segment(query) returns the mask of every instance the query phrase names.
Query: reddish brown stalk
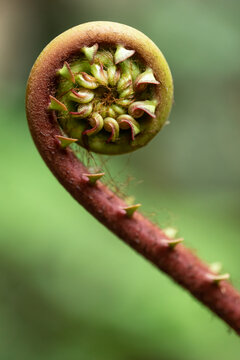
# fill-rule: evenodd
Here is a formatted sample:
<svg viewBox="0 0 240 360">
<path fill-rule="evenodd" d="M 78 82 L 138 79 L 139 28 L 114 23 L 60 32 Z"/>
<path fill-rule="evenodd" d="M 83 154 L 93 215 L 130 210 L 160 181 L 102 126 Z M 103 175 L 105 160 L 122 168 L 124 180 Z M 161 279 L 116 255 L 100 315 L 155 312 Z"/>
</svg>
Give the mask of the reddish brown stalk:
<svg viewBox="0 0 240 360">
<path fill-rule="evenodd" d="M 178 283 L 186 289 L 201 302 L 208 307 L 214 312 L 240 335 L 240 295 L 228 282 L 222 281 L 218 286 L 210 280 L 208 275 L 212 273 L 209 268 L 190 251 L 181 244 L 179 244 L 172 249 L 168 246 L 167 238 L 164 232 L 139 213 L 137 212 L 130 218 L 126 217 L 125 212 L 121 209 L 127 205 L 105 186 L 98 181 L 95 186 L 90 186 L 85 175 L 88 171 L 69 148 L 65 149 L 60 148 L 55 136 L 60 134 L 58 123 L 52 114 L 46 112 L 43 114 L 38 104 L 34 104 L 34 111 L 36 121 L 29 123 L 35 143 L 48 166 L 64 187 L 70 192 L 72 196 L 103 224 L 114 233 L 138 252 L 171 277 Z"/>
<path fill-rule="evenodd" d="M 216 283 L 210 275 L 214 276 L 211 269 L 180 243 L 169 247 L 169 239 L 163 231 L 138 212 L 134 213 L 132 217 L 128 217 L 123 209 L 128 206 L 118 197 L 99 181 L 95 185 L 91 185 L 87 176 L 88 171 L 69 148 L 61 148 L 56 137 L 62 135 L 54 113 L 47 110 L 49 103 L 49 95 L 54 87 L 54 82 L 56 71 L 60 66 L 62 60 L 59 56 L 58 46 L 52 45 L 53 52 L 47 62 L 40 59 L 40 63 L 33 70 L 28 84 L 26 108 L 29 125 L 33 138 L 38 149 L 49 168 L 71 195 L 106 227 L 168 275 L 221 318 L 240 335 L 240 295 L 231 284 L 224 280 Z M 69 47 L 78 42 L 73 31 L 71 41 L 67 43 Z M 89 32 L 89 37 L 95 35 Z M 68 50 L 64 56 L 70 52 L 69 48 Z M 76 44 L 81 48 L 82 44 Z"/>
</svg>

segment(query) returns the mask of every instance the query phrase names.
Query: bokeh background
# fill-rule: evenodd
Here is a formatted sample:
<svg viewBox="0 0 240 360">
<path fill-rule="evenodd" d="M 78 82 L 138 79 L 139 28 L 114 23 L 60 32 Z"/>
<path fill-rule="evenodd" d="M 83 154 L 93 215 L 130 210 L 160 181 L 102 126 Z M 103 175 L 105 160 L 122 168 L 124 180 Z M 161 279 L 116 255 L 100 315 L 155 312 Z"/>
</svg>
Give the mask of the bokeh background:
<svg viewBox="0 0 240 360">
<path fill-rule="evenodd" d="M 240 79 L 240 2 L 236 0 L 84 0 L 34 0 L 0 0 L 0 42 L 1 46 L 0 69 L 0 125 L 0 174 L 0 359 L 51 360 L 81 359 L 89 360 L 168 360 L 239 359 L 240 347 L 239 339 L 230 329 L 172 281 L 120 241 L 79 206 L 59 184 L 46 167 L 34 146 L 28 130 L 24 109 L 25 87 L 30 68 L 45 45 L 54 37 L 68 28 L 83 22 L 95 20 L 109 20 L 128 24 L 144 32 L 160 47 L 169 62 L 175 82 L 175 101 L 168 126 L 146 147 L 129 156 L 115 157 L 106 164 L 117 186 L 126 184 L 129 174 L 134 178 L 125 190 L 143 204 L 143 211 L 162 227 L 176 226 L 187 245 L 207 262 L 222 262 L 224 271 L 230 272 L 233 284 L 240 289 L 240 245 L 239 198 L 240 166 L 239 162 L 240 108 L 239 101 Z"/>
</svg>

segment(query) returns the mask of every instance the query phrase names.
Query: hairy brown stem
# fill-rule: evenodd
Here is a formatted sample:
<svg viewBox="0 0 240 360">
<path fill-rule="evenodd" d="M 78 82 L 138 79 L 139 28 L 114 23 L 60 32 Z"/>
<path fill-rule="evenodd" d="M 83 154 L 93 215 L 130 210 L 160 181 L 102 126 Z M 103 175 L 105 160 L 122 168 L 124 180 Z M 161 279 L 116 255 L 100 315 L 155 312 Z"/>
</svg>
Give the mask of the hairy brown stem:
<svg viewBox="0 0 240 360">
<path fill-rule="evenodd" d="M 126 27 L 118 24 L 98 23 L 97 28 L 89 31 L 88 25 L 73 29 L 54 41 L 49 47 L 44 50 L 31 73 L 28 83 L 26 107 L 30 130 L 36 145 L 43 158 L 52 172 L 73 197 L 103 224 L 120 238 L 186 289 L 196 298 L 214 312 L 240 335 L 240 295 L 231 284 L 224 280 L 217 283 L 213 281 L 214 275 L 207 265 L 200 260 L 189 250 L 181 244 L 174 246 L 169 246 L 169 240 L 164 232 L 139 213 L 135 212 L 131 218 L 127 217 L 123 209 L 127 205 L 105 186 L 98 181 L 94 186 L 89 183 L 89 179 L 85 174 L 89 172 L 70 149 L 59 146 L 59 138 L 62 134 L 54 113 L 47 110 L 49 105 L 49 96 L 54 92 L 56 76 L 56 70 L 61 68 L 63 63 L 71 54 L 75 54 L 76 50 L 84 46 L 84 42 L 94 43 L 97 34 L 98 40 L 104 42 L 109 41 L 109 37 L 114 41 L 126 43 L 130 49 L 134 48 L 145 56 L 145 60 L 156 73 L 162 72 L 161 78 L 166 80 L 166 73 L 157 67 L 159 59 L 152 55 L 155 50 L 151 42 L 147 41 L 148 46 L 142 47 L 145 42 L 145 37 L 134 30 Z M 163 117 L 165 119 L 169 111 L 169 105 L 167 105 Z M 171 98 L 172 91 L 165 91 L 170 93 L 166 99 L 167 104 Z M 159 105 L 164 107 L 164 101 Z"/>
<path fill-rule="evenodd" d="M 125 242 L 167 274 L 188 291 L 201 302 L 208 307 L 214 312 L 240 335 L 240 294 L 234 289 L 232 285 L 225 281 L 221 281 L 218 285 L 214 284 L 209 278 L 209 274 L 212 274 L 211 270 L 189 250 L 180 243 L 173 249 L 169 248 L 166 235 L 162 230 L 152 223 L 141 214 L 136 212 L 132 218 L 126 217 L 122 208 L 127 205 L 105 186 L 98 181 L 94 187 L 90 185 L 87 178 L 82 174 L 89 172 L 69 148 L 63 149 L 60 148 L 55 136 L 59 134 L 59 127 L 56 120 L 52 114 L 40 114 L 41 103 L 31 105 L 31 99 L 27 105 L 27 110 L 33 105 L 36 121 L 29 123 L 30 127 L 35 143 L 48 166 L 64 187 L 69 191 L 72 196 L 103 224 Z"/>
</svg>

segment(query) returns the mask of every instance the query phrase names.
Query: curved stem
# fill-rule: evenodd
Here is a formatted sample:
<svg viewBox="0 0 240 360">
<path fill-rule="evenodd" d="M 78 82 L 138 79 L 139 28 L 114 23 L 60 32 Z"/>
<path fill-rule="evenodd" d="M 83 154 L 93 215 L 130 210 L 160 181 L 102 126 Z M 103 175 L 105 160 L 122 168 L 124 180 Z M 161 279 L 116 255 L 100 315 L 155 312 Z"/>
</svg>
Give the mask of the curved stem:
<svg viewBox="0 0 240 360">
<path fill-rule="evenodd" d="M 90 185 L 85 175 L 88 171 L 69 148 L 64 149 L 59 146 L 56 136 L 60 135 L 57 121 L 54 115 L 42 111 L 39 104 L 32 104 L 30 99 L 27 104 L 28 119 L 34 119 L 28 121 L 35 143 L 48 166 L 61 183 L 79 203 L 83 206 L 105 226 L 156 266 L 189 292 L 202 303 L 214 312 L 240 335 L 240 295 L 231 284 L 224 280 L 218 283 L 212 282 L 210 274 L 214 275 L 210 269 L 188 249 L 180 243 L 173 247 L 168 244 L 169 239 L 163 231 L 138 212 L 134 213 L 133 217 L 128 218 L 123 210 L 126 204 L 105 186 L 98 181 L 95 186 Z M 45 98 L 46 104 L 49 99 Z"/>
</svg>

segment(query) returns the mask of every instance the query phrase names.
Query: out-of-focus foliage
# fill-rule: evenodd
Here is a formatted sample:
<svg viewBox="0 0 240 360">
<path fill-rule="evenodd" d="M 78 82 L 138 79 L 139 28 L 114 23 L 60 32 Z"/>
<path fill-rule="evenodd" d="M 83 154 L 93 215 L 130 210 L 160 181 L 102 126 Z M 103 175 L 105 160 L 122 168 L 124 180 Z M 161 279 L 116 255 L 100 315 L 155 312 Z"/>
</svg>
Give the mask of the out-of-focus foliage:
<svg viewBox="0 0 240 360">
<path fill-rule="evenodd" d="M 27 127 L 24 111 L 25 85 L 30 68 L 42 48 L 57 34 L 76 24 L 92 20 L 110 20 L 125 23 L 142 30 L 161 48 L 171 67 L 175 83 L 175 101 L 170 119 L 171 125 L 166 127 L 147 147 L 129 156 L 114 157 L 107 164 L 116 184 L 123 184 L 130 173 L 135 179 L 126 190 L 143 204 L 143 211 L 161 226 L 177 225 L 188 246 L 209 262 L 222 261 L 225 270 L 231 273 L 233 283 L 240 288 L 239 241 L 240 228 L 239 219 L 239 185 L 240 179 L 239 152 L 240 25 L 239 20 L 240 2 L 232 0 L 186 0 L 112 1 L 108 0 L 68 1 L 1 1 L 0 36 L 2 56 L 0 60 L 1 92 L 1 123 L 0 258 L 0 359 L 49 360 L 81 359 L 88 360 L 162 360 L 207 360 L 211 358 L 234 360 L 239 357 L 240 346 L 238 338 L 220 321 L 171 281 L 112 235 L 73 200 L 50 173 L 35 149 Z"/>
</svg>

